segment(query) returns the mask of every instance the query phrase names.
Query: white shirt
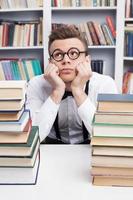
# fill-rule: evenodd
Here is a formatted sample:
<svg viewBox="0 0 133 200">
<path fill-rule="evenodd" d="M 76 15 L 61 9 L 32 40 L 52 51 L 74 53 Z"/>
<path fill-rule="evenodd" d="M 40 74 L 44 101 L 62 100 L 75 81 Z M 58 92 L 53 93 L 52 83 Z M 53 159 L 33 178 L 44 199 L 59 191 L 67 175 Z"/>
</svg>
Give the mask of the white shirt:
<svg viewBox="0 0 133 200">
<path fill-rule="evenodd" d="M 31 110 L 32 125 L 36 125 L 39 126 L 40 138 L 42 142 L 47 136 L 56 139 L 56 134 L 53 125 L 58 112 L 59 127 L 62 141 L 66 143 L 79 143 L 83 142 L 82 125 L 82 121 L 89 132 L 92 133 L 92 122 L 94 114 L 96 110 L 97 104 L 97 97 L 99 93 L 118 93 L 114 80 L 111 77 L 94 72 L 90 80 L 89 87 L 88 96 L 84 102 L 78 107 L 77 106 L 75 101 L 73 97 L 69 96 L 65 99 L 62 100 L 60 104 L 56 104 L 50 97 L 52 90 L 51 86 L 43 77 L 43 75 L 37 76 L 30 80 L 27 91 L 27 100 L 26 107 Z"/>
</svg>

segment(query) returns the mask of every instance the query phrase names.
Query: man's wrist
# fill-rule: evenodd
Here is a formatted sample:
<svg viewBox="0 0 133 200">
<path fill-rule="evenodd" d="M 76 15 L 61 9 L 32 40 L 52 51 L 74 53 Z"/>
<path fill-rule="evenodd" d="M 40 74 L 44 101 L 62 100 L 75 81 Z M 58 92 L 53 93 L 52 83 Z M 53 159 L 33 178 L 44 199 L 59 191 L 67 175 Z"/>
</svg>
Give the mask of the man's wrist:
<svg viewBox="0 0 133 200">
<path fill-rule="evenodd" d="M 51 95 L 50 95 L 53 101 L 57 104 L 59 104 L 61 101 L 65 91 L 65 89 L 61 88 L 59 89 L 54 89 Z"/>
</svg>

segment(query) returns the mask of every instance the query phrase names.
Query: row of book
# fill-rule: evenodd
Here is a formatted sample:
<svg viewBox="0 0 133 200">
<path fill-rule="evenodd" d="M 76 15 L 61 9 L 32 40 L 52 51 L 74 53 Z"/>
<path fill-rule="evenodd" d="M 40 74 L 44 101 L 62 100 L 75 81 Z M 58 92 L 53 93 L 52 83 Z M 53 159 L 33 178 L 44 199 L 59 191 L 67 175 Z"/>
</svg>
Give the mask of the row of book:
<svg viewBox="0 0 133 200">
<path fill-rule="evenodd" d="M 133 95 L 125 94 L 98 94 L 98 103 L 97 110 L 94 117 L 93 124 L 93 136 L 91 142 L 92 147 L 92 151 L 91 174 L 93 178 L 93 185 L 116 186 L 133 186 Z"/>
<path fill-rule="evenodd" d="M 125 16 L 126 18 L 130 18 L 131 17 L 132 19 L 133 15 L 133 0 L 126 0 L 125 3 Z"/>
<path fill-rule="evenodd" d="M 37 46 L 42 45 L 42 18 L 41 18 L 37 20 L 15 21 L 5 20 L 7 21 L 0 20 L 0 45 L 1 47 L 12 46 L 16 47 L 17 46 Z"/>
<path fill-rule="evenodd" d="M 35 184 L 37 180 L 38 173 L 40 162 L 40 148 L 39 131 L 37 126 L 32 126 L 31 118 L 30 115 L 30 111 L 25 109 L 26 84 L 26 81 L 1 81 L 0 84 L 0 184 Z"/>
<path fill-rule="evenodd" d="M 133 23 L 126 23 L 125 30 L 125 45 L 124 43 L 125 47 L 125 53 L 124 51 L 125 55 L 125 56 L 132 57 L 133 55 Z"/>
<path fill-rule="evenodd" d="M 43 0 L 0 0 L 0 9 L 7 9 L 22 8 L 31 8 L 42 7 L 43 5 Z"/>
<path fill-rule="evenodd" d="M 117 1 L 115 0 L 52 0 L 51 2 L 51 6 L 56 7 L 92 7 L 107 6 L 116 6 Z"/>
<path fill-rule="evenodd" d="M 124 73 L 123 80 L 122 92 L 126 94 L 133 94 L 133 72 L 129 71 L 128 71 Z"/>
<path fill-rule="evenodd" d="M 88 46 L 99 45 L 115 45 L 116 37 L 116 32 L 114 24 L 112 19 L 111 16 L 106 16 L 106 23 L 100 24 L 98 22 L 94 21 L 90 21 L 78 24 L 79 25 L 72 25 L 76 27 L 77 27 L 79 31 L 83 34 L 86 39 Z M 61 26 L 69 26 L 71 25 L 63 24 L 57 24 L 53 23 L 52 25 L 52 29 L 55 29 Z"/>
<path fill-rule="evenodd" d="M 34 76 L 42 74 L 42 70 L 40 62 L 38 59 L 17 59 L 13 58 L 11 59 L 6 59 L 0 60 L 0 81 L 3 80 L 25 80 L 29 81 Z"/>
</svg>

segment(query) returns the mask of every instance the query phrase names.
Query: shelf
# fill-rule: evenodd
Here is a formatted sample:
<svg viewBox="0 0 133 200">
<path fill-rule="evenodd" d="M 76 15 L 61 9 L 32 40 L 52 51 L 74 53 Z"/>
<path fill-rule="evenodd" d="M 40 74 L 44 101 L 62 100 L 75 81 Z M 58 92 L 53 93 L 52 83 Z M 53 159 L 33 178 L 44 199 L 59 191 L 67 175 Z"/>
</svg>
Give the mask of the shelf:
<svg viewBox="0 0 133 200">
<path fill-rule="evenodd" d="M 115 49 L 117 47 L 112 45 L 108 46 L 110 45 L 106 46 L 108 45 L 102 46 L 104 45 L 100 45 L 98 46 L 88 46 L 89 49 Z"/>
<path fill-rule="evenodd" d="M 133 57 L 124 57 L 122 58 L 126 61 L 133 61 Z"/>
<path fill-rule="evenodd" d="M 115 10 L 118 8 L 116 7 L 61 7 L 63 8 L 59 7 L 61 8 L 57 7 L 51 7 L 51 10 L 54 11 L 80 11 L 95 10 Z"/>
<path fill-rule="evenodd" d="M 18 50 L 29 49 L 43 49 L 43 46 L 29 46 L 27 47 L 0 47 L 0 50 L 15 50 L 20 49 Z"/>
<path fill-rule="evenodd" d="M 132 21 L 133 21 L 133 18 L 125 18 L 125 22 Z"/>
<path fill-rule="evenodd" d="M 0 9 L 0 13 L 3 12 L 1 13 L 6 12 L 6 13 L 9 12 L 23 12 L 27 11 L 27 12 L 31 11 L 35 11 L 35 12 L 39 11 L 43 11 L 43 8 L 41 7 L 39 8 L 18 8 L 14 9 L 16 8 L 12 9 Z"/>
</svg>

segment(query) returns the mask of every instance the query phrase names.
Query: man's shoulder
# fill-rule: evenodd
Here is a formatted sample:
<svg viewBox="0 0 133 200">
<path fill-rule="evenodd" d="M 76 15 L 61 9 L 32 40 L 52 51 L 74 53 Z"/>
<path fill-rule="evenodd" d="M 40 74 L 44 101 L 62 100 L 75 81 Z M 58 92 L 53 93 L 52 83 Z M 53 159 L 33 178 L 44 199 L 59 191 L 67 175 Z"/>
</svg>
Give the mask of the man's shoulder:
<svg viewBox="0 0 133 200">
<path fill-rule="evenodd" d="M 96 84 L 104 84 L 106 80 L 107 81 L 112 81 L 110 82 L 114 81 L 113 78 L 108 75 L 100 74 L 96 72 L 93 72 L 93 74 L 90 80 L 91 83 Z"/>
<path fill-rule="evenodd" d="M 41 75 L 34 76 L 29 82 L 29 83 L 31 86 L 35 86 L 39 85 L 39 87 L 48 87 L 49 85 L 49 83 L 45 80 L 43 75 L 45 74 L 41 74 Z"/>
</svg>

